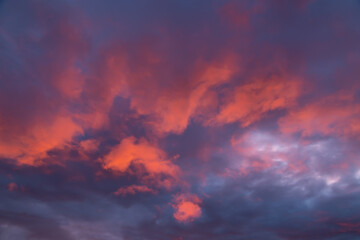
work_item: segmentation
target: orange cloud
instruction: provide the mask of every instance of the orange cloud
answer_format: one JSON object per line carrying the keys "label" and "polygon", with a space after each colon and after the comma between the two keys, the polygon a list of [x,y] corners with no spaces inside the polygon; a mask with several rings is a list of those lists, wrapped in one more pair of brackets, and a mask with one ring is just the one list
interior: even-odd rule
{"label": "orange cloud", "polygon": [[71,140],[74,135],[83,133],[82,129],[69,115],[59,115],[54,118],[53,121],[45,122],[39,122],[27,128],[25,132],[11,138],[5,137],[0,137],[0,157],[16,158],[19,164],[28,164],[32,165],[41,163],[41,159],[47,157],[47,151],[57,147],[61,147],[67,142]]}
{"label": "orange cloud", "polygon": [[287,108],[294,105],[296,100],[300,93],[300,82],[292,79],[285,79],[274,76],[272,78],[264,80],[257,80],[235,88],[222,106],[214,121],[218,124],[225,124],[240,121],[242,126],[247,126],[254,122],[259,120],[268,112],[274,110]]}
{"label": "orange cloud", "polygon": [[133,185],[129,186],[120,188],[116,191],[115,190],[114,195],[119,196],[119,195],[124,196],[129,195],[133,195],[140,192],[141,193],[150,193],[155,194],[156,192],[156,191],[146,186],[140,185]]}
{"label": "orange cloud", "polygon": [[[206,97],[209,88],[226,81],[230,78],[235,70],[231,59],[225,60],[220,64],[200,63],[190,75],[183,78],[192,78],[184,85],[181,77],[174,86],[169,86],[158,80],[166,65],[166,56],[160,56],[146,48],[144,52],[140,57],[140,64],[135,64],[134,70],[129,66],[126,51],[119,44],[112,45],[107,49],[101,51],[99,58],[93,63],[90,72],[83,72],[77,65],[78,56],[83,53],[86,42],[78,33],[75,26],[69,25],[60,28],[67,33],[60,36],[65,38],[64,43],[57,53],[61,55],[62,64],[58,64],[57,58],[45,63],[44,74],[46,81],[42,82],[43,87],[34,86],[34,89],[29,89],[29,97],[19,96],[12,98],[13,94],[1,97],[2,102],[16,103],[14,105],[0,110],[0,157],[17,159],[19,164],[45,164],[44,159],[48,157],[47,152],[55,148],[61,148],[73,140],[75,136],[83,134],[87,129],[97,129],[107,126],[109,112],[116,96],[128,97],[131,102],[131,106],[137,113],[150,116],[148,123],[158,134],[175,133],[181,133],[186,128],[191,117],[197,113],[198,109],[210,105],[215,98]],[[144,164],[148,170],[154,172],[173,171],[163,162],[158,166],[156,161]],[[37,100],[32,103],[36,109],[30,113],[26,112],[32,100]],[[10,107],[19,108],[20,105],[19,115],[9,111]],[[91,147],[81,144],[81,148]],[[43,89],[51,90],[50,94]],[[173,73],[168,74],[173,78]]]}
{"label": "orange cloud", "polygon": [[[29,38],[23,35],[24,44],[14,40],[15,51],[20,53],[26,59],[32,59],[32,61],[24,61],[24,66],[16,71],[5,71],[0,74],[10,80],[0,95],[0,153],[0,157],[16,159],[19,164],[44,164],[48,156],[47,152],[55,148],[62,148],[76,136],[91,128],[101,128],[107,123],[108,113],[115,97],[123,88],[123,53],[112,50],[117,56],[116,61],[108,54],[102,52],[98,63],[92,63],[88,66],[79,67],[79,63],[88,52],[88,38],[84,38],[82,29],[84,23],[71,20],[73,15],[69,14],[65,16],[61,15],[59,9],[53,9],[47,5],[29,4],[29,8],[34,12],[34,25],[39,27],[39,35],[35,38]],[[41,54],[34,58],[25,48],[28,44],[32,45],[41,46]],[[47,20],[48,14],[53,16],[51,23]],[[11,69],[11,60],[4,69]],[[59,5],[60,9],[66,5]],[[66,9],[71,12],[75,9]],[[87,67],[92,70],[85,70]]]}
{"label": "orange cloud", "polygon": [[[0,157],[16,159],[19,164],[28,164],[32,165],[45,164],[44,159],[48,157],[47,152],[55,148],[61,148],[71,141],[75,136],[83,134],[87,129],[98,129],[107,125],[108,119],[108,115],[115,97],[125,89],[123,69],[123,57],[120,52],[115,59],[112,55],[106,55],[104,60],[93,73],[91,77],[85,75],[79,68],[75,67],[75,60],[71,53],[67,58],[66,64],[58,64],[53,71],[48,72],[48,82],[44,82],[44,88],[35,87],[28,90],[28,98],[20,96],[15,100],[8,99],[10,96],[3,96],[2,102],[14,102],[14,108],[20,108],[20,111],[9,111],[9,108],[0,109]],[[43,92],[43,89],[50,89],[54,91],[49,94]],[[74,110],[73,105],[76,101],[78,111]],[[82,142],[81,147],[90,147],[90,145],[86,146]],[[33,111],[28,111],[29,107]]]}
{"label": "orange cloud", "polygon": [[[153,83],[154,88],[149,88],[147,84],[142,83],[143,79],[139,80],[142,84],[136,83],[136,85],[130,82],[130,90],[134,93],[131,97],[131,107],[136,110],[139,114],[152,116],[150,124],[157,134],[180,133],[185,130],[191,118],[196,114],[199,109],[211,104],[205,96],[210,88],[225,82],[229,80],[232,75],[236,71],[231,58],[224,60],[226,64],[213,64],[202,66],[189,76],[186,76],[192,81],[182,82],[177,85],[167,88],[163,88],[155,83]],[[146,80],[150,78],[156,79],[158,76],[151,76],[150,72],[148,77],[140,76]],[[146,85],[146,89],[142,88]]]}
{"label": "orange cloud", "polygon": [[191,194],[180,194],[175,196],[174,203],[172,205],[175,210],[175,212],[173,215],[176,220],[180,222],[191,222],[195,220],[197,218],[201,216],[202,212],[200,207],[199,204],[201,204],[201,200],[195,195]]}
{"label": "orange cloud", "polygon": [[[168,176],[172,177],[172,179],[177,179],[180,173],[180,169],[166,157],[166,153],[160,149],[156,145],[149,143],[146,139],[142,138],[138,140],[134,137],[127,137],[121,141],[121,143],[114,147],[109,154],[106,155],[103,160],[103,165],[105,169],[110,169],[114,171],[124,172],[128,170],[128,169],[132,163],[137,164],[142,164],[150,175],[154,177],[159,174],[164,174]],[[168,181],[164,180],[156,183],[165,187],[170,187],[172,183]]]}
{"label": "orange cloud", "polygon": [[280,119],[278,122],[280,129],[283,133],[290,134],[298,132],[305,136],[309,136],[313,134],[320,134],[329,135],[333,134],[343,136],[353,136],[358,137],[360,132],[360,104],[355,102],[354,94],[345,92],[329,96],[318,101],[292,111],[286,116]]}

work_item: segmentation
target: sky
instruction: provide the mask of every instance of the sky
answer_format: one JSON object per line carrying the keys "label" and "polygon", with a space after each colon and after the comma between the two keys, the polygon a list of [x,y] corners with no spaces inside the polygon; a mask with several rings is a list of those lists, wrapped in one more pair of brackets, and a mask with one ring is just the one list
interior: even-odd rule
{"label": "sky", "polygon": [[0,5],[0,240],[298,240],[360,240],[360,1],[354,0],[240,0],[98,0],[1,0]]}

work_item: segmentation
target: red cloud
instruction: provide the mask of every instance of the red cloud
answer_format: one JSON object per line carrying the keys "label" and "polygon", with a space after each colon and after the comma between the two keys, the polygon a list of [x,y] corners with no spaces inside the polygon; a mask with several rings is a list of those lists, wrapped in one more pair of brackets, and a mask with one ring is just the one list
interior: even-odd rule
{"label": "red cloud", "polygon": [[172,205],[175,210],[174,217],[177,221],[182,222],[191,222],[195,220],[197,218],[201,216],[202,212],[200,207],[199,204],[201,204],[201,200],[195,195],[191,194],[180,194],[174,197],[174,204]]}
{"label": "red cloud", "polygon": [[[0,96],[0,157],[16,159],[19,164],[41,164],[48,156],[47,152],[55,148],[62,148],[76,136],[83,133],[87,128],[98,128],[103,126],[107,119],[107,114],[117,93],[120,91],[121,77],[118,73],[121,65],[117,64],[116,71],[110,65],[110,61],[104,61],[107,71],[101,74],[96,72],[97,68],[91,66],[90,69],[96,69],[88,75],[84,73],[84,66],[79,67],[80,60],[88,51],[88,40],[83,37],[83,22],[76,18],[81,18],[72,8],[68,8],[66,4],[60,4],[56,9],[47,4],[28,3],[26,9],[31,9],[28,13],[24,12],[24,18],[30,20],[23,27],[27,29],[36,29],[37,35],[28,35],[26,31],[20,31],[22,35],[15,37],[11,33],[6,35],[12,46],[9,50],[13,51],[15,56],[21,56],[21,66],[13,65],[14,61],[9,59],[0,74],[4,83]],[[20,67],[15,71],[9,71],[15,67]],[[63,15],[64,8],[69,14]],[[48,22],[48,16],[52,16],[52,20]],[[10,9],[18,6],[10,5]]]}
{"label": "red cloud", "polygon": [[[29,127],[25,130],[26,132],[19,133],[19,135],[15,135],[10,138],[8,136],[0,138],[0,157],[16,158],[20,164],[32,164],[30,165],[41,163],[35,161],[47,156],[47,151],[57,147],[62,147],[66,142],[70,141],[75,134],[81,134],[83,130],[70,116],[65,115],[63,116],[56,116],[51,122],[39,122]],[[2,130],[0,127],[0,133]]]}
{"label": "red cloud", "polygon": [[178,133],[182,133],[186,128],[190,119],[196,115],[202,108],[206,108],[210,104],[212,104],[212,99],[207,98],[207,94],[210,88],[228,81],[235,71],[234,64],[231,58],[227,59],[224,64],[213,64],[202,66],[191,74],[186,78],[191,78],[189,82],[179,82],[180,86],[175,85],[168,88],[157,86],[156,80],[157,76],[153,76],[153,87],[148,87],[147,83],[142,82],[148,79],[142,76],[136,84],[129,82],[130,90],[133,94],[130,96],[131,100],[131,107],[136,110],[139,114],[151,116],[150,124],[157,134]]}
{"label": "red cloud", "polygon": [[[180,169],[173,163],[168,159],[165,152],[160,149],[155,145],[150,143],[146,140],[142,138],[138,140],[134,137],[127,137],[121,141],[121,143],[114,147],[109,154],[106,155],[103,160],[105,169],[110,169],[114,171],[124,172],[128,170],[128,169],[132,163],[137,164],[142,164],[150,175],[154,177],[158,174],[164,174],[171,177],[173,180],[177,179],[180,173]],[[159,180],[156,184],[166,187],[170,187],[172,184],[171,182]]]}
{"label": "red cloud", "polygon": [[333,134],[343,136],[354,136],[358,137],[360,132],[360,104],[355,102],[354,94],[344,92],[329,96],[318,101],[292,111],[286,116],[280,119],[278,123],[281,131],[288,134],[299,132],[304,136],[309,136],[313,134],[320,134],[329,135]]}
{"label": "red cloud", "polygon": [[287,108],[293,106],[300,93],[300,82],[292,79],[285,79],[274,76],[272,78],[268,79],[254,81],[238,87],[234,89],[221,107],[219,112],[214,121],[218,124],[225,124],[240,121],[242,126],[247,126],[256,121],[260,120],[268,112],[274,110]]}
{"label": "red cloud", "polygon": [[[96,77],[90,78],[75,67],[75,61],[73,53],[68,53],[66,64],[57,64],[57,60],[50,64],[57,65],[53,72],[45,72],[49,82],[44,82],[44,87],[35,86],[29,89],[27,93],[30,96],[21,96],[14,100],[11,94],[0,97],[1,102],[13,102],[14,106],[0,107],[0,152],[0,157],[17,159],[18,163],[35,165],[46,163],[42,159],[48,157],[47,152],[55,148],[61,148],[71,141],[75,136],[83,134],[87,129],[98,129],[106,125],[108,118],[108,114],[115,98],[124,89],[121,57],[119,55],[116,61],[110,57],[106,58],[101,66],[92,73]],[[78,106],[75,111],[73,105],[75,101]],[[46,93],[44,89],[51,89],[51,93]],[[20,111],[13,111],[10,107],[18,109]],[[101,82],[99,79],[101,75]]]}

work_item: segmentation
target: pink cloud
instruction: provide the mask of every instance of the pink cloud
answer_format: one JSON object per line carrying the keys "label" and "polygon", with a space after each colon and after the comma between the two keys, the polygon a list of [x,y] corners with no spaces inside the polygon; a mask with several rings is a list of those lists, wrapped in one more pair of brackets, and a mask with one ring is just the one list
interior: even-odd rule
{"label": "pink cloud", "polygon": [[175,210],[175,212],[173,215],[176,220],[180,222],[191,222],[200,217],[202,213],[200,205],[201,204],[201,200],[196,195],[190,194],[180,194],[175,196],[174,201],[172,205]]}
{"label": "pink cloud", "polygon": [[280,129],[283,133],[291,134],[299,132],[304,136],[310,136],[314,134],[333,135],[351,137],[358,137],[360,130],[360,104],[355,101],[354,93],[349,92],[340,92],[324,98],[320,100],[290,111],[289,114],[282,118],[278,121]]}
{"label": "pink cloud", "polygon": [[[140,164],[144,166],[146,170],[155,181],[154,184],[168,188],[177,180],[181,172],[177,165],[174,164],[171,160],[167,158],[166,153],[155,145],[142,138],[137,140],[135,137],[127,137],[122,140],[121,143],[114,147],[103,159],[103,167],[117,172],[124,172],[128,170],[131,164]],[[170,177],[171,180],[168,179],[164,180],[155,180],[157,175],[164,174]]]}
{"label": "pink cloud", "polygon": [[232,91],[231,91],[224,104],[220,106],[220,111],[216,116],[214,122],[218,124],[224,124],[239,121],[242,126],[247,126],[254,122],[258,121],[265,116],[270,111],[280,109],[285,109],[294,106],[296,100],[299,96],[301,91],[301,82],[296,80],[292,80],[281,77],[274,76],[268,79],[255,80],[249,83],[237,87]]}

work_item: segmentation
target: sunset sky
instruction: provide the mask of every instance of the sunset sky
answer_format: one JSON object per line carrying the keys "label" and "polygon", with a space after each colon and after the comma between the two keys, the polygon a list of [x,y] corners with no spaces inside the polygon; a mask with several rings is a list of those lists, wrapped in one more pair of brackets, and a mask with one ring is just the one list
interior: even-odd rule
{"label": "sunset sky", "polygon": [[73,0],[0,0],[0,240],[356,240],[360,237],[360,0]]}

